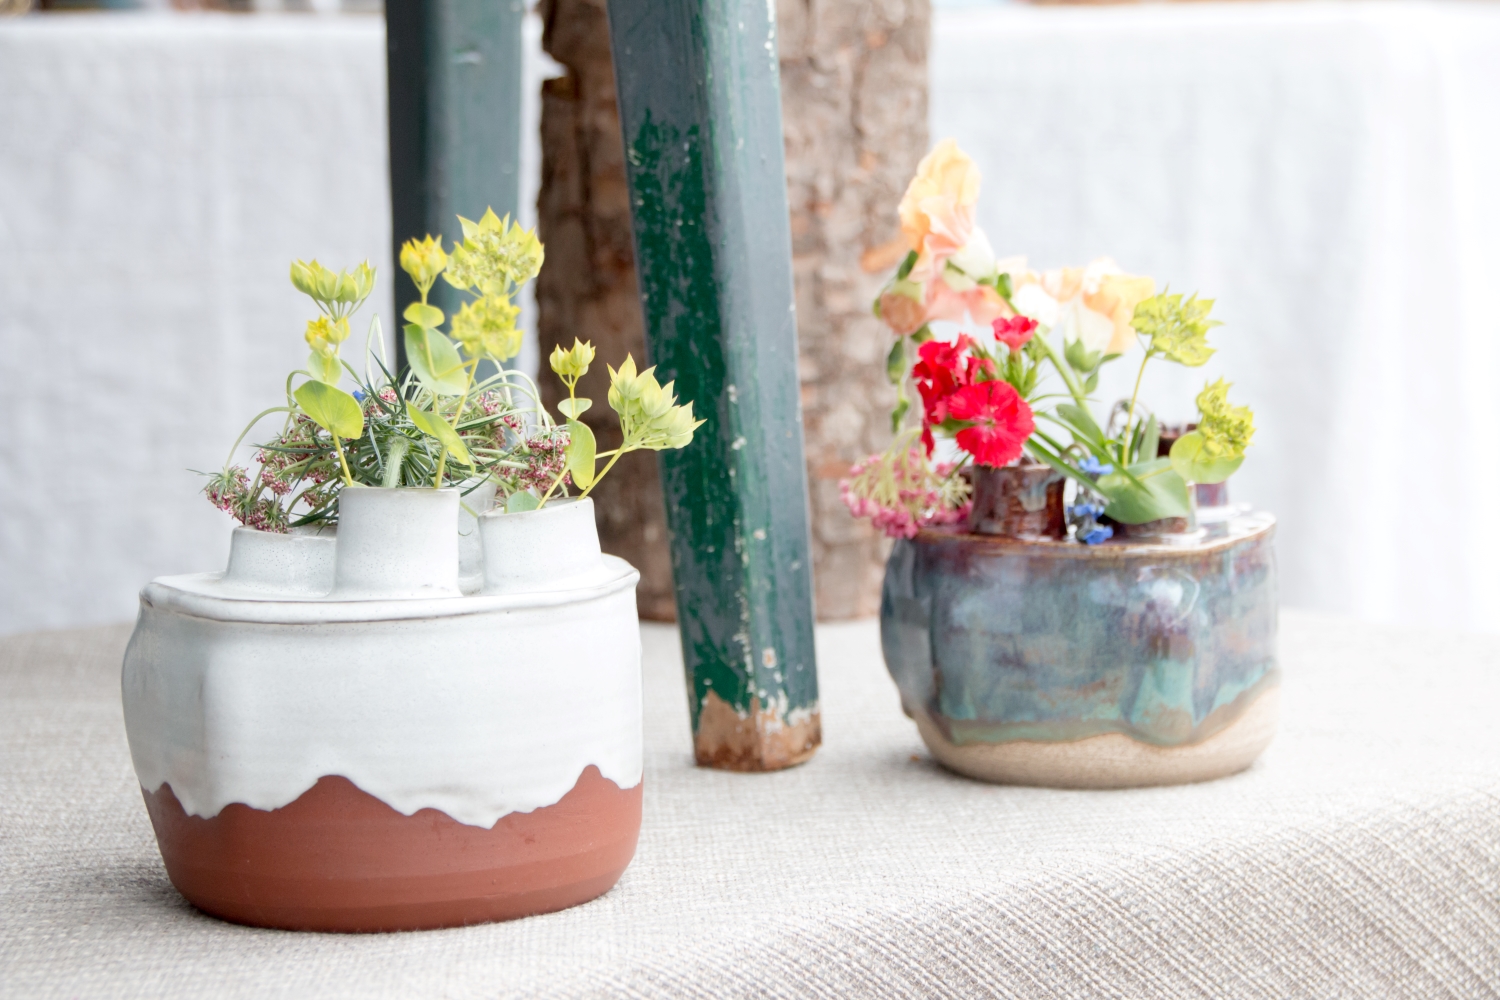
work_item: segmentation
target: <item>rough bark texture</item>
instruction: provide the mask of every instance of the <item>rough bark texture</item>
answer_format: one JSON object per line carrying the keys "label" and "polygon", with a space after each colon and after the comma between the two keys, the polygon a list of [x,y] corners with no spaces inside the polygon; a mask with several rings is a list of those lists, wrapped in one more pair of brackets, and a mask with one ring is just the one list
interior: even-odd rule
{"label": "rough bark texture", "polygon": [[869,309],[881,283],[903,255],[895,207],[927,146],[927,57],[930,22],[929,0],[779,0],[778,13],[784,124],[795,277],[818,613],[823,619],[875,615],[887,545],[865,522],[852,519],[839,498],[838,483],[853,462],[889,443],[889,414],[895,396],[882,371],[892,338]]}
{"label": "rough bark texture", "polygon": [[[838,482],[852,462],[887,444],[893,391],[885,382],[882,362],[891,339],[869,310],[880,283],[902,256],[895,206],[927,145],[927,56],[930,22],[930,0],[778,0],[779,50],[811,508],[817,607],[821,619],[875,614],[887,544],[863,522],[851,519],[839,498]],[[559,343],[592,338],[602,362],[645,353],[632,256],[629,212],[604,0],[541,0],[545,50],[568,70],[565,77],[546,83],[542,107],[542,180],[538,219],[549,262],[538,282],[539,338],[543,358]],[[596,491],[603,547],[641,568],[640,607],[643,617],[672,618],[674,608],[663,504],[654,456],[637,454],[621,461]],[[603,449],[618,438],[606,408],[603,364],[579,392],[598,401],[588,416]],[[555,399],[560,387],[544,370],[543,387]]]}

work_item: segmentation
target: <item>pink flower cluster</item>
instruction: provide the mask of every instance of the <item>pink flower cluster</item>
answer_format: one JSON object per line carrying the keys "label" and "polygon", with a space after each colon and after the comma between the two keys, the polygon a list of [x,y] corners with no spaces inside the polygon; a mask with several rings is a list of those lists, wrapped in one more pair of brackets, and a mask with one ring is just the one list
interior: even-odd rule
{"label": "pink flower cluster", "polygon": [[248,473],[242,467],[233,466],[212,477],[203,492],[214,506],[230,514],[247,527],[273,532],[285,532],[287,528],[285,513],[272,498],[258,497],[259,488],[252,493]]}
{"label": "pink flower cluster", "polygon": [[853,516],[870,518],[873,525],[888,537],[913,538],[923,528],[956,524],[967,519],[971,504],[965,497],[957,506],[953,501],[964,494],[950,479],[954,467],[950,462],[928,467],[922,448],[913,448],[902,456],[872,455],[850,469],[850,477],[839,483],[841,497]]}
{"label": "pink flower cluster", "polygon": [[464,415],[465,422],[476,420],[482,416],[499,417],[488,424],[467,432],[465,436],[475,434],[488,436],[496,449],[504,450],[507,446],[507,435],[520,436],[524,428],[522,417],[511,410],[511,405],[500,391],[491,390],[471,402]]}
{"label": "pink flower cluster", "polygon": [[259,477],[260,485],[278,498],[286,496],[298,482],[304,480],[316,486],[321,485],[331,478],[333,470],[326,456],[318,457],[323,450],[319,446],[316,437],[316,427],[308,417],[299,414],[287,432],[279,436],[276,441],[257,450],[256,459],[261,467]]}
{"label": "pink flower cluster", "polygon": [[[532,489],[540,494],[546,492],[562,473],[565,465],[565,452],[569,442],[569,435],[561,428],[553,427],[545,429],[539,428],[525,439],[526,454],[518,457],[526,463],[526,468],[519,473],[517,478],[520,489]],[[570,484],[570,475],[564,475],[562,481],[564,485]]]}

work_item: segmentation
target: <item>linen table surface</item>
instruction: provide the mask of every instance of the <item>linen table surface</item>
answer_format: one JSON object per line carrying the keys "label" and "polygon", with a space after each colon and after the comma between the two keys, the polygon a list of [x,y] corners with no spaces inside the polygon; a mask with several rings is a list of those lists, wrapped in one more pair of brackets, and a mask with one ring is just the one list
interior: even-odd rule
{"label": "linen table surface", "polygon": [[356,936],[290,933],[234,926],[197,913],[174,892],[163,870],[127,751],[118,699],[126,627],[9,636],[0,649],[0,997],[711,997],[1486,997],[1500,995],[1500,748],[1493,707],[1500,698],[1500,639],[1378,629],[1332,618],[1283,614],[1284,730],[1262,760],[1243,775],[1195,786],[1106,793],[986,786],[944,772],[927,756],[883,669],[874,622],[819,627],[825,746],[807,766],[764,776],[695,769],[675,630],[643,626],[646,697],[645,819],[637,857],[617,887],[601,899],[571,910],[514,922],[442,931]]}

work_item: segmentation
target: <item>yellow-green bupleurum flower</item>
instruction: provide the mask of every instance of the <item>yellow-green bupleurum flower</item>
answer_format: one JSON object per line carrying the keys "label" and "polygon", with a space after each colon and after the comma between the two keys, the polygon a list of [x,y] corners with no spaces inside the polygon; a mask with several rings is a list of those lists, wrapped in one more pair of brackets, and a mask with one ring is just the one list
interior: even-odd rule
{"label": "yellow-green bupleurum flower", "polygon": [[657,450],[679,448],[690,442],[695,429],[705,421],[693,419],[692,403],[677,405],[673,381],[662,387],[654,376],[654,367],[638,373],[632,356],[628,355],[619,369],[610,368],[611,385],[608,398],[609,404],[620,417],[622,433],[627,443],[635,447]]}
{"label": "yellow-green bupleurum flower", "polygon": [[452,333],[471,357],[483,357],[502,362],[519,354],[522,343],[522,333],[515,325],[520,310],[502,296],[485,296],[462,306],[452,321]]}
{"label": "yellow-green bupleurum flower", "polygon": [[1197,429],[1204,439],[1203,450],[1211,458],[1238,458],[1244,455],[1254,436],[1253,412],[1249,407],[1232,405],[1226,397],[1231,385],[1222,378],[1212,383],[1208,383],[1195,400],[1201,416]]}
{"label": "yellow-green bupleurum flower", "polygon": [[565,380],[576,381],[586,373],[595,356],[595,351],[591,343],[582,342],[576,337],[571,348],[564,350],[560,344],[555,346],[549,357],[549,364],[552,370]]}
{"label": "yellow-green bupleurum flower", "polygon": [[403,244],[399,257],[400,266],[409,274],[424,298],[437,278],[449,265],[449,257],[442,247],[441,239],[427,234],[421,242],[411,238]]}
{"label": "yellow-green bupleurum flower", "polygon": [[308,322],[305,331],[305,340],[315,353],[328,358],[338,355],[339,345],[349,337],[349,327],[346,319],[331,320],[326,316],[322,316]]}
{"label": "yellow-green bupleurum flower", "polygon": [[1149,339],[1147,351],[1189,367],[1196,367],[1205,364],[1215,351],[1208,345],[1206,337],[1208,330],[1221,324],[1209,316],[1214,300],[1200,300],[1195,295],[1184,301],[1182,294],[1170,295],[1163,293],[1141,301],[1135,308],[1131,324],[1137,332]]}
{"label": "yellow-green bupleurum flower", "polygon": [[459,217],[465,240],[454,246],[450,265],[444,273],[445,280],[459,289],[474,290],[486,295],[508,294],[512,286],[522,285],[536,276],[544,260],[544,250],[534,231],[524,229],[507,215],[503,220],[489,208],[478,222]]}
{"label": "yellow-green bupleurum flower", "polygon": [[294,287],[311,297],[326,313],[337,319],[351,314],[373,289],[375,270],[366,260],[352,271],[333,271],[315,260],[309,261],[296,260],[290,266],[290,276]]}

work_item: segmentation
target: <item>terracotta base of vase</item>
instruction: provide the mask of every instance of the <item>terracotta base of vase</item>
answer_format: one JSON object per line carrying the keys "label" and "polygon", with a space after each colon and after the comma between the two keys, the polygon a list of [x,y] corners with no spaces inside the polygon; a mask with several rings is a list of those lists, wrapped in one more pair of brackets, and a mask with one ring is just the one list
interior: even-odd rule
{"label": "terracotta base of vase", "polygon": [[432,808],[405,816],[340,776],[326,776],[288,806],[266,812],[236,802],[209,819],[186,815],[168,784],[144,796],[170,880],[183,896],[204,912],[237,923],[296,930],[359,932],[427,929],[503,920],[564,909],[600,896],[615,884],[634,855],[641,819],[642,785],[623,790],[590,765],[567,795],[551,806],[504,816],[491,829],[465,825]]}
{"label": "terracotta base of vase", "polygon": [[1148,744],[1116,732],[1065,742],[1015,740],[1002,743],[954,745],[924,711],[913,712],[922,739],[941,764],[958,773],[992,783],[1079,789],[1107,789],[1192,783],[1232,775],[1250,766],[1274,739],[1279,715],[1279,686],[1270,687],[1254,698],[1230,724],[1202,741],[1170,748]]}

